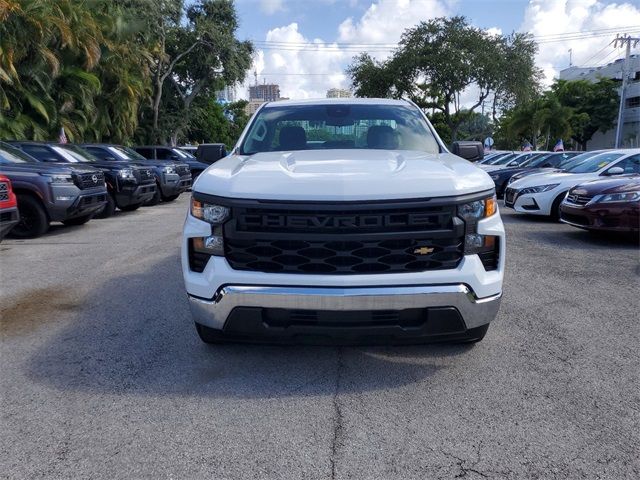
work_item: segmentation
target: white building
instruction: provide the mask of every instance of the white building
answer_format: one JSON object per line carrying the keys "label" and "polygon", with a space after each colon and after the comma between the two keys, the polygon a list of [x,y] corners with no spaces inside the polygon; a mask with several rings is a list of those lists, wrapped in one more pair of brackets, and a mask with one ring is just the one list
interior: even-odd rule
{"label": "white building", "polygon": [[223,89],[216,92],[216,100],[221,103],[232,103],[236,101],[236,91],[235,86],[231,86],[227,85]]}
{"label": "white building", "polygon": [[335,88],[333,88],[328,90],[326,94],[326,98],[351,98],[352,94],[349,90],[345,89]]}
{"label": "white building", "polygon": [[[627,84],[626,97],[623,113],[622,142],[622,147],[640,147],[640,55],[631,55],[629,68],[630,76]],[[620,89],[623,76],[624,59],[619,59],[604,66],[587,68],[571,67],[560,71],[560,80],[586,80],[594,82],[601,78],[608,78],[620,81]],[[615,147],[616,127],[604,133],[597,131],[587,145],[588,150]]]}

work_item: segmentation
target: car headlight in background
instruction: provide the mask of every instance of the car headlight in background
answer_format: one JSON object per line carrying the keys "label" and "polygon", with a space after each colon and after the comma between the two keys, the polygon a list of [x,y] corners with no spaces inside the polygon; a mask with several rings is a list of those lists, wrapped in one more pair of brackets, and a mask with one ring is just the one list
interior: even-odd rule
{"label": "car headlight in background", "polygon": [[220,256],[224,256],[224,242],[223,238],[222,225],[230,216],[230,208],[220,205],[206,203],[192,198],[191,203],[191,215],[196,218],[212,225],[212,234],[206,237],[196,237],[190,239],[191,247],[195,252],[204,254]]}
{"label": "car headlight in background", "polygon": [[176,172],[176,170],[174,166],[167,166],[163,167],[163,172],[167,174],[175,174]]}
{"label": "car headlight in background", "polygon": [[556,188],[560,184],[545,184],[547,185],[542,185],[531,187],[524,188],[519,191],[519,195],[538,193],[540,193],[552,190]]}
{"label": "car headlight in background", "polygon": [[606,203],[629,202],[640,201],[640,191],[634,191],[630,192],[619,193],[609,194],[604,194],[595,196],[589,203],[591,204],[596,203]]}
{"label": "car headlight in background", "polygon": [[122,169],[118,171],[118,176],[123,179],[127,180],[131,180],[135,179],[135,177],[132,169]]}
{"label": "car headlight in background", "polygon": [[498,246],[497,237],[493,236],[479,234],[477,231],[477,225],[480,220],[490,217],[497,213],[498,210],[496,197],[494,193],[491,197],[464,204],[458,206],[458,216],[466,221],[465,230],[464,251],[465,255],[488,253],[494,252],[497,256]]}
{"label": "car headlight in background", "polygon": [[73,183],[73,178],[71,175],[57,174],[42,174],[42,175],[47,177],[50,179],[51,183],[60,184],[68,184]]}

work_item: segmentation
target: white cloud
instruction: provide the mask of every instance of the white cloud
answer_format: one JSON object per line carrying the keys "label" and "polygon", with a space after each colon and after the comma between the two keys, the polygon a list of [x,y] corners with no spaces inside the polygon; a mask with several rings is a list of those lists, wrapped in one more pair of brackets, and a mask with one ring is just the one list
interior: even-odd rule
{"label": "white cloud", "polygon": [[[531,0],[525,11],[525,20],[519,30],[531,32],[535,37],[540,37],[578,32],[583,32],[640,25],[640,8],[629,3],[611,3],[607,5],[598,0]],[[603,36],[540,43],[536,63],[544,72],[546,84],[550,84],[562,68],[569,67],[569,56],[568,49],[572,50],[574,66],[594,66],[605,61],[609,62],[623,55],[622,49],[616,53],[612,47],[607,46],[616,34],[612,34]],[[620,33],[625,32],[621,28]]]}
{"label": "white cloud", "polygon": [[266,15],[271,15],[279,11],[284,11],[284,7],[283,0],[260,0],[260,8]]}
{"label": "white cloud", "polygon": [[[404,30],[425,20],[450,14],[449,4],[439,0],[380,0],[371,5],[359,19],[355,20],[350,16],[338,26],[339,42],[371,44],[394,44],[398,42]],[[372,51],[372,56],[383,58],[389,55],[391,51]]]}
{"label": "white cloud", "polygon": [[[347,88],[350,82],[345,73],[346,68],[361,50],[353,47],[345,48],[337,44],[346,43],[369,44],[396,44],[404,30],[422,21],[451,13],[451,6],[457,0],[379,0],[372,3],[360,18],[347,18],[338,26],[335,43],[321,39],[307,39],[300,30],[297,22],[270,30],[266,36],[265,41],[292,43],[281,49],[259,49],[254,60],[253,70],[257,71],[260,82],[265,81],[280,84],[281,95],[293,98],[307,98],[324,97],[327,90],[334,87]],[[391,53],[391,49],[384,50],[379,47],[371,47],[369,53],[378,58],[384,58]],[[248,85],[254,82],[253,74],[241,88],[239,93],[241,97],[246,98],[248,94]],[[263,0],[262,5],[268,4],[272,7],[276,3],[280,9],[284,8],[281,0],[270,2]],[[336,0],[321,0],[328,3]],[[366,51],[367,47],[363,46],[361,51]],[[350,0],[354,5],[358,0]]]}

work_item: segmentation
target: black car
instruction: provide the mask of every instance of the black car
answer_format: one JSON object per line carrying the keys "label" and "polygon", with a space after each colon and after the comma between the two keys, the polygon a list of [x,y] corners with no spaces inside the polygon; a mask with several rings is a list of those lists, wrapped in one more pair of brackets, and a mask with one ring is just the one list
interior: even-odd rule
{"label": "black car", "polygon": [[11,180],[13,189],[17,197],[20,220],[11,230],[10,235],[20,238],[32,238],[42,235],[48,230],[50,222],[58,221],[68,225],[80,225],[87,222],[106,205],[108,196],[104,175],[102,171],[86,164],[42,163],[18,149],[6,143],[0,142],[0,173]]}
{"label": "black car", "polygon": [[125,146],[114,144],[83,144],[81,147],[104,161],[111,162],[130,162],[136,165],[140,165],[150,167],[154,172],[156,183],[156,192],[153,198],[144,205],[156,205],[161,199],[166,202],[174,200],[191,186],[192,178],[189,167],[186,163],[176,162],[165,160],[149,160],[142,156],[134,150]]}
{"label": "black car", "polygon": [[534,171],[538,169],[551,169],[560,168],[580,152],[549,152],[551,153],[538,154],[527,159],[522,163],[517,166],[509,167],[488,172],[495,184],[496,193],[499,198],[502,198],[505,190],[510,178],[514,175],[524,171]]}
{"label": "black car", "polygon": [[41,162],[55,162],[87,165],[103,170],[108,191],[107,203],[102,212],[97,215],[98,218],[107,218],[113,214],[116,207],[124,211],[132,211],[137,209],[144,203],[152,199],[156,190],[155,177],[151,168],[132,165],[128,162],[110,162],[99,159],[76,145],[36,142],[11,142]]}
{"label": "black car", "polygon": [[156,145],[150,146],[139,146],[133,147],[134,150],[147,159],[152,160],[158,160],[178,162],[187,164],[189,167],[193,178],[195,178],[210,165],[199,161],[194,155],[176,147]]}

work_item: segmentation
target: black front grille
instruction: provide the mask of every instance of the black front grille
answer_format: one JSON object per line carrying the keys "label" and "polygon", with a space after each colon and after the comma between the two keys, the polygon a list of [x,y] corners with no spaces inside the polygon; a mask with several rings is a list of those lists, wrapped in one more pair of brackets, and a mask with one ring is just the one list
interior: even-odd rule
{"label": "black front grille", "polygon": [[151,169],[143,168],[137,168],[133,170],[135,178],[138,182],[143,184],[146,183],[150,183],[151,181],[155,181],[154,175]]}
{"label": "black front grille", "polygon": [[582,195],[578,195],[574,193],[569,193],[566,199],[567,202],[576,205],[584,206],[585,205],[591,201],[593,197],[591,196]]}
{"label": "black front grille", "polygon": [[104,176],[103,172],[97,172],[93,173],[78,174],[74,177],[76,185],[81,189],[86,189],[98,187],[104,185]]}
{"label": "black front grille", "polygon": [[204,253],[195,251],[193,244],[193,240],[190,240],[188,246],[188,257],[190,270],[195,272],[202,273],[204,270],[211,256],[211,255]]}
{"label": "black front grille", "polygon": [[456,268],[463,257],[464,224],[456,215],[456,207],[452,205],[431,206],[426,202],[412,202],[407,204],[397,203],[353,206],[348,204],[280,206],[261,205],[232,207],[232,220],[224,226],[225,244],[225,256],[233,269],[275,273],[326,274],[402,273]]}
{"label": "black front grille", "polygon": [[190,172],[190,170],[188,166],[186,165],[176,165],[176,173],[181,176],[184,176],[189,174]]}
{"label": "black front grille", "polygon": [[9,200],[9,188],[7,183],[5,182],[0,182],[0,202],[7,201]]}

